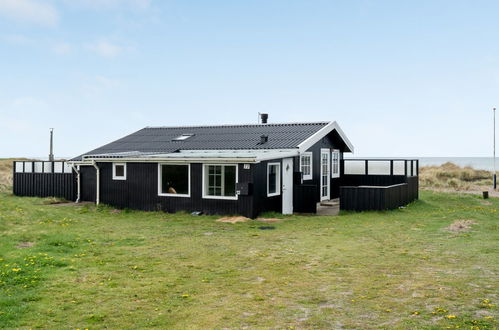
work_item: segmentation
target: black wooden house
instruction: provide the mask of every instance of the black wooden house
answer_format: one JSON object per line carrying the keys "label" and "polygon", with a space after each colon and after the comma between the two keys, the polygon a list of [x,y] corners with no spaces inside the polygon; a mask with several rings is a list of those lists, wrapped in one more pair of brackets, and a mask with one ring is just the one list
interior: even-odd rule
{"label": "black wooden house", "polygon": [[114,207],[150,210],[201,212],[208,214],[238,214],[253,218],[262,212],[273,211],[288,214],[299,212],[316,213],[319,207],[335,204],[327,201],[339,198],[340,209],[358,211],[392,209],[406,204],[418,198],[418,161],[397,159],[344,159],[344,153],[353,152],[353,146],[336,122],[301,123],[172,127],[148,127],[65,162],[14,161],[14,194],[22,196],[58,196],[71,200],[110,204]]}
{"label": "black wooden house", "polygon": [[308,201],[314,203],[339,197],[340,162],[344,152],[353,152],[353,147],[336,122],[306,123],[173,127],[147,127],[123,138],[86,153],[71,160],[77,174],[77,200],[108,204],[118,207],[148,210],[163,210],[169,212],[183,211],[225,214],[241,214],[252,218],[265,211],[273,211],[291,214],[295,211],[306,211],[302,205],[303,198],[294,198],[294,185],[299,181],[315,188],[306,192]]}

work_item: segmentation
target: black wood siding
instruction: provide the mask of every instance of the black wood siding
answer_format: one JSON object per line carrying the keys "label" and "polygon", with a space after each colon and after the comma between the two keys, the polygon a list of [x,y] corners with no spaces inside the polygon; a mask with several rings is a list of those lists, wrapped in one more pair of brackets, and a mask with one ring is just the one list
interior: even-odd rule
{"label": "black wood siding", "polygon": [[342,177],[343,182],[352,184],[350,185],[341,186],[340,191],[340,210],[360,211],[371,210],[384,210],[393,209],[407,204],[418,199],[419,177],[375,175],[346,175]]}
{"label": "black wood siding", "polygon": [[[202,197],[202,163],[191,163],[191,178],[190,197],[180,197],[158,196],[158,163],[127,163],[127,180],[112,180],[112,163],[98,163],[100,170],[100,202],[122,208],[128,208],[146,210],[162,210],[167,212],[188,211],[186,212],[200,211],[206,214],[240,214],[249,217],[255,217],[256,213],[253,204],[253,197],[240,195],[237,200],[208,199]],[[253,183],[252,168],[245,170],[243,164],[238,164],[238,182]]]}
{"label": "black wood siding", "polygon": [[92,166],[80,166],[80,201],[87,201],[96,202],[96,169]]}
{"label": "black wood siding", "polygon": [[13,193],[18,196],[45,197],[60,197],[70,201],[76,201],[76,175],[73,173],[14,173],[13,178]]}
{"label": "black wood siding", "polygon": [[[254,212],[257,214],[264,212],[268,212],[272,211],[277,212],[282,212],[282,159],[275,160],[265,161],[256,164],[252,164],[253,170],[253,177],[254,185],[253,190],[254,194],[253,199]],[[281,185],[281,194],[277,196],[267,197],[267,168],[269,163],[280,163],[281,172],[280,170],[281,175],[280,179]]]}
{"label": "black wood siding", "polygon": [[[321,172],[321,149],[340,149],[340,146],[336,145],[330,134],[319,141],[307,150],[307,152],[312,152],[312,180],[303,180],[303,184],[308,185],[315,185],[315,190],[314,192],[310,186],[308,189],[308,193],[312,193],[316,203],[320,202]],[[337,178],[331,178],[331,173],[329,174],[331,189],[329,197],[332,199],[340,197],[340,187],[341,181]],[[341,174],[343,171],[343,163],[341,159],[343,159],[343,152],[340,152],[340,172]],[[295,167],[296,171],[300,172],[300,160],[297,156],[295,161],[297,165]],[[332,162],[330,153],[329,158],[329,163],[330,169],[332,172],[331,164]]]}

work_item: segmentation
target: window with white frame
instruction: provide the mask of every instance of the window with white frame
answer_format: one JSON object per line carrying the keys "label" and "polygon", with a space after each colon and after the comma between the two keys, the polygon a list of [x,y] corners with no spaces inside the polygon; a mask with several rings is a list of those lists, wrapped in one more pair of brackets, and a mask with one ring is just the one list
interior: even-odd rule
{"label": "window with white frame", "polygon": [[270,196],[275,196],[280,195],[280,163],[269,163],[267,166],[267,196],[272,197]]}
{"label": "window with white frame", "polygon": [[158,166],[158,195],[161,196],[184,197],[190,197],[190,164],[163,164],[159,163]]}
{"label": "window with white frame", "polygon": [[126,163],[113,163],[113,180],[126,180]]}
{"label": "window with white frame", "polygon": [[226,199],[237,199],[236,191],[237,175],[237,165],[215,165],[205,164],[203,167],[203,198]]}
{"label": "window with white frame", "polygon": [[312,178],[312,152],[305,152],[300,155],[300,171],[302,172],[303,180],[311,180]]}
{"label": "window with white frame", "polygon": [[331,174],[332,178],[336,178],[340,177],[340,151],[338,150],[333,150],[331,160],[332,158]]}

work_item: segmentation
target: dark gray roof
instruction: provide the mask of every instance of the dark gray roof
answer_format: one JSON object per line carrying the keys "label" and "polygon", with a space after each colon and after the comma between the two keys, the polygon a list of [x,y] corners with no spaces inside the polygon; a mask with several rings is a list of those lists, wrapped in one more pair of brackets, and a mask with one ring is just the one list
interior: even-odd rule
{"label": "dark gray roof", "polygon": [[[127,136],[86,153],[83,155],[93,155],[131,152],[154,153],[170,153],[179,150],[254,149],[279,149],[296,148],[302,142],[328,124],[330,122],[317,122],[311,123],[266,124],[250,125],[193,126],[189,127],[147,127]],[[174,139],[183,134],[194,134],[184,141],[175,141]],[[261,144],[261,135],[268,135],[268,142]],[[79,160],[81,156],[72,159]]]}

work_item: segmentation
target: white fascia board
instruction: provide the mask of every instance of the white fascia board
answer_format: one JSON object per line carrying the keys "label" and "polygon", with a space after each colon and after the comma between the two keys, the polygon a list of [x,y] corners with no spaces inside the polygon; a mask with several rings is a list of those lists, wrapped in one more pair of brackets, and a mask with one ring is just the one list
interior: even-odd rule
{"label": "white fascia board", "polygon": [[[298,149],[265,149],[261,150],[219,150],[215,151],[211,150],[197,150],[181,151],[176,153],[145,157],[125,157],[119,158],[111,157],[107,158],[103,157],[93,158],[89,156],[82,161],[72,161],[76,165],[91,165],[92,161],[99,162],[176,162],[191,163],[195,162],[230,163],[257,163],[266,160],[277,159],[298,156]],[[228,156],[229,152],[233,155]],[[206,156],[202,155],[205,152]]]}
{"label": "white fascia board", "polygon": [[293,150],[276,152],[270,152],[257,156],[257,160],[259,161],[263,161],[277,159],[292,157],[298,156],[299,154],[298,148]]}
{"label": "white fascia board", "polygon": [[336,130],[345,143],[350,152],[354,153],[354,147],[336,121],[331,122],[315,133],[297,146],[300,152],[305,152],[316,143],[325,136],[334,130]]}
{"label": "white fascia board", "polygon": [[118,159],[114,158],[94,158],[86,159],[86,161],[79,161],[71,162],[77,165],[90,165],[94,162],[116,162],[117,160],[120,162],[154,162],[152,163],[163,162],[165,163],[170,162],[174,163],[177,162],[187,163],[202,162],[225,163],[254,163],[259,162],[254,158],[250,158],[246,157],[242,158],[229,158],[195,157],[170,157],[172,158],[164,157],[158,157],[154,158],[122,158]]}

